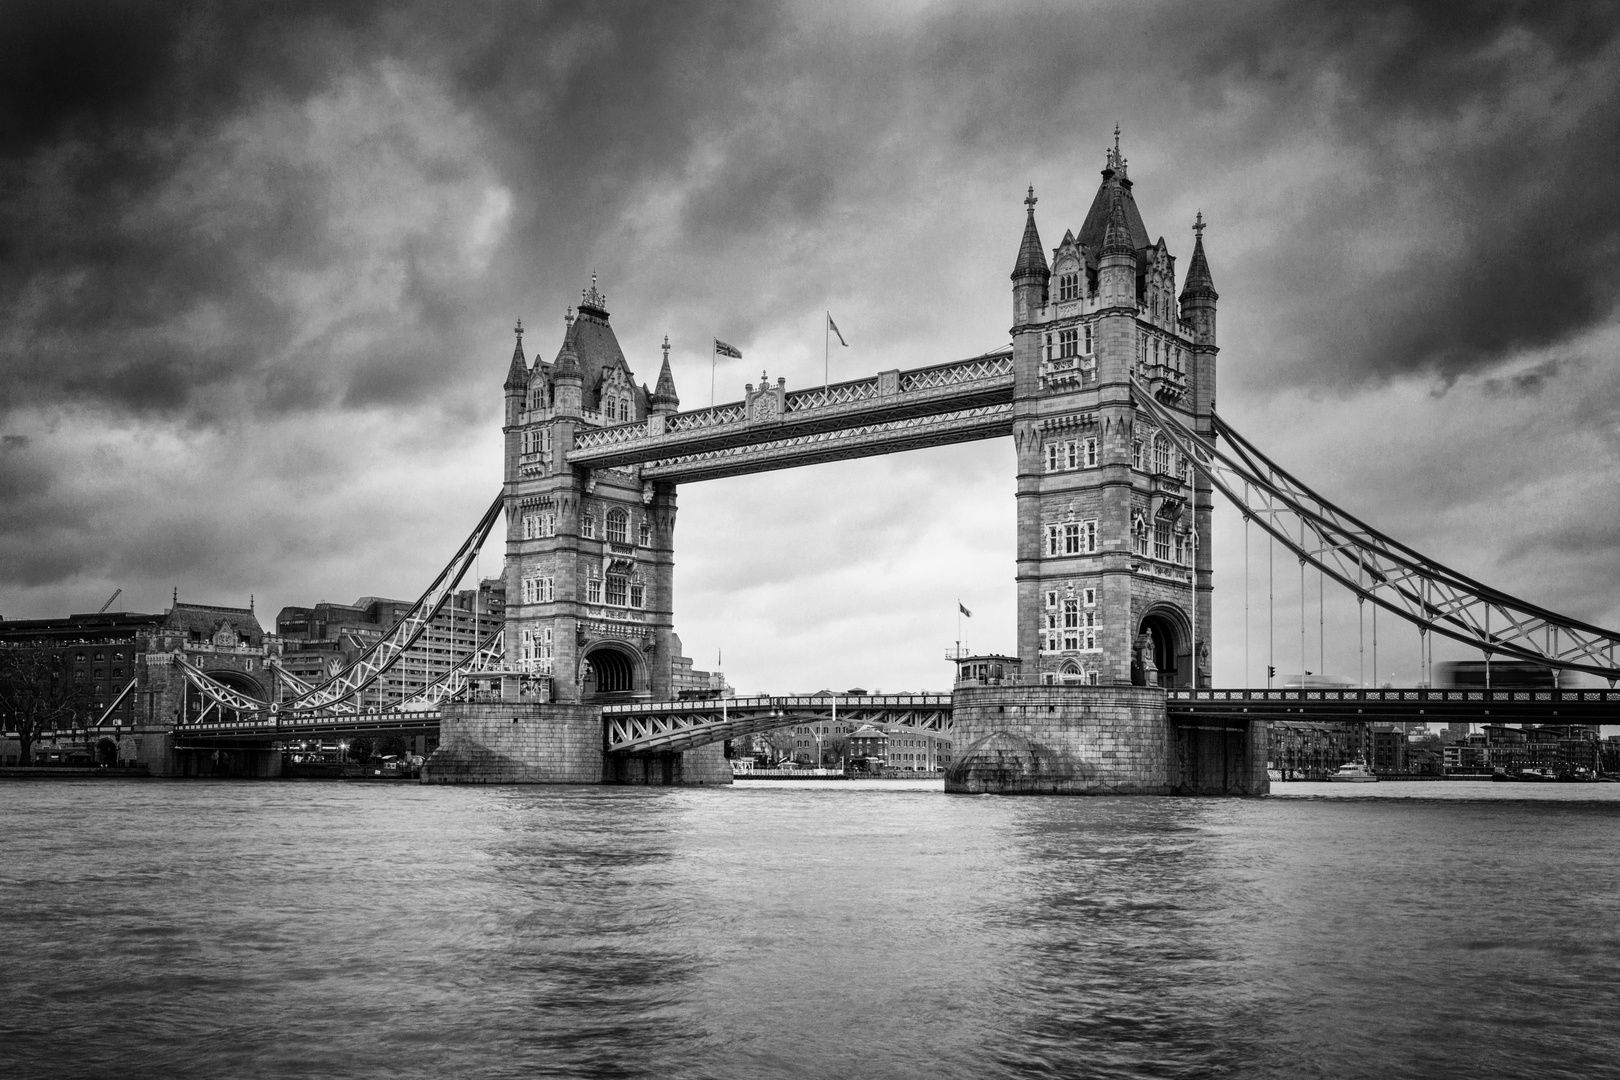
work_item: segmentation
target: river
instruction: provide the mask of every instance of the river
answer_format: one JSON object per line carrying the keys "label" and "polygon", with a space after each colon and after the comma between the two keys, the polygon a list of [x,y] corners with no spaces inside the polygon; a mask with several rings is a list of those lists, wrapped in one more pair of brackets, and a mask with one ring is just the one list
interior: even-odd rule
{"label": "river", "polygon": [[41,781],[0,784],[0,1073],[8,1077],[1368,1077],[1620,1075],[1620,785],[1288,784],[1266,799],[952,797],[929,784],[749,782],[730,789],[452,788],[378,783]]}

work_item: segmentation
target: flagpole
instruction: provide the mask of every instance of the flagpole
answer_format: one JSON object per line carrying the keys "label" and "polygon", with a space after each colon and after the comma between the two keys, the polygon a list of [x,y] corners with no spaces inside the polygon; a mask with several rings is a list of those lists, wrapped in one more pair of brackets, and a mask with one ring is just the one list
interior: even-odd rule
{"label": "flagpole", "polygon": [[824,313],[824,389],[830,385],[830,309]]}

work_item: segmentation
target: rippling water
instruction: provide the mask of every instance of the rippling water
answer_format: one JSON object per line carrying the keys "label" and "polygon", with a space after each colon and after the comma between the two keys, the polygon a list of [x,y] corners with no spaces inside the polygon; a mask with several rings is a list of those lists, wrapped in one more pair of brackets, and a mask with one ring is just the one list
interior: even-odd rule
{"label": "rippling water", "polygon": [[728,790],[453,788],[328,782],[17,782],[0,786],[0,1074],[11,1076],[426,1076],[443,1077],[1591,1076],[1620,1073],[1620,786],[1278,785],[1285,797],[1244,800],[953,797],[920,788],[747,784]]}

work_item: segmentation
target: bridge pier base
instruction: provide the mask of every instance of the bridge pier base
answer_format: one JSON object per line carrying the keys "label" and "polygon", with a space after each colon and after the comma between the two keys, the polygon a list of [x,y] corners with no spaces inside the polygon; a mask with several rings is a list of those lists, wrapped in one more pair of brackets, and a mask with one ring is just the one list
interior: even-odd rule
{"label": "bridge pier base", "polygon": [[599,707],[589,705],[547,704],[524,702],[459,702],[446,704],[442,709],[439,746],[422,768],[422,782],[469,784],[600,784],[603,778],[602,721]]}
{"label": "bridge pier base", "polygon": [[[1263,729],[1256,735],[1247,730],[1210,732],[1173,728],[1167,716],[1165,690],[1153,686],[1004,685],[976,687],[959,685],[953,694],[954,760],[946,775],[946,792],[1010,794],[1202,794],[1257,795],[1267,793]],[[1258,754],[1251,745],[1257,736],[1262,742]]]}
{"label": "bridge pier base", "polygon": [[597,705],[496,702],[449,703],[442,711],[439,747],[422,768],[423,783],[488,784],[598,784],[703,785],[731,783],[731,770],[719,743],[682,752],[605,755],[601,708]]}
{"label": "bridge pier base", "polygon": [[607,755],[603,782],[631,785],[682,786],[728,785],[733,782],[731,766],[724,756],[722,744],[714,743],[683,751],[672,752],[618,753]]}

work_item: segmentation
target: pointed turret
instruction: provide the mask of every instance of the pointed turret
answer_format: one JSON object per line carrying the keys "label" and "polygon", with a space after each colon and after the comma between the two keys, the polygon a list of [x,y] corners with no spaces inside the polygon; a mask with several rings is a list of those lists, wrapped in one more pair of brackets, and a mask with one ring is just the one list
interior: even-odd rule
{"label": "pointed turret", "polygon": [[1021,279],[1032,278],[1044,283],[1050,279],[1050,270],[1047,264],[1034,215],[1034,207],[1037,201],[1031,184],[1026,199],[1027,217],[1017,260],[1011,278],[1017,284]]}
{"label": "pointed turret", "polygon": [[679,399],[676,391],[669,359],[670,344],[667,334],[662,343],[663,357],[662,365],[655,388],[649,397],[649,401],[652,411],[660,413],[668,413],[676,411],[679,405]]}
{"label": "pointed turret", "polygon": [[1202,241],[1202,232],[1205,227],[1200,210],[1195,220],[1195,246],[1190,262],[1181,296],[1183,301],[1195,296],[1201,297],[1206,295],[1211,299],[1218,299]]}
{"label": "pointed turret", "polygon": [[1136,307],[1138,265],[1137,254],[1124,204],[1125,195],[1116,184],[1112,189],[1112,201],[1098,256],[1098,288],[1102,304],[1106,307]]}
{"label": "pointed turret", "polygon": [[1180,298],[1181,319],[1192,328],[1195,341],[1200,345],[1213,346],[1216,342],[1216,317],[1218,294],[1215,289],[1201,237],[1205,226],[1200,210],[1194,222],[1195,245]]}
{"label": "pointed turret", "polygon": [[1099,254],[1103,256],[1118,254],[1128,255],[1134,257],[1136,249],[1132,239],[1130,226],[1124,208],[1123,198],[1116,188],[1112,201],[1109,218],[1104,234]]}
{"label": "pointed turret", "polygon": [[516,390],[523,391],[527,389],[529,374],[527,363],[523,351],[522,339],[523,331],[521,319],[518,319],[515,329],[516,341],[507,378],[503,388],[508,391]]}
{"label": "pointed turret", "polygon": [[[584,374],[572,341],[573,334],[566,334],[558,355],[552,366],[551,375],[554,388],[555,410],[564,415],[579,415],[583,409]],[[573,322],[571,317],[569,323],[571,330]]]}
{"label": "pointed turret", "polygon": [[1049,283],[1051,272],[1045,257],[1034,216],[1034,208],[1037,200],[1030,185],[1025,201],[1027,212],[1026,222],[1016,264],[1011,277],[1013,284],[1015,325],[1021,325],[1031,320],[1047,304]]}

